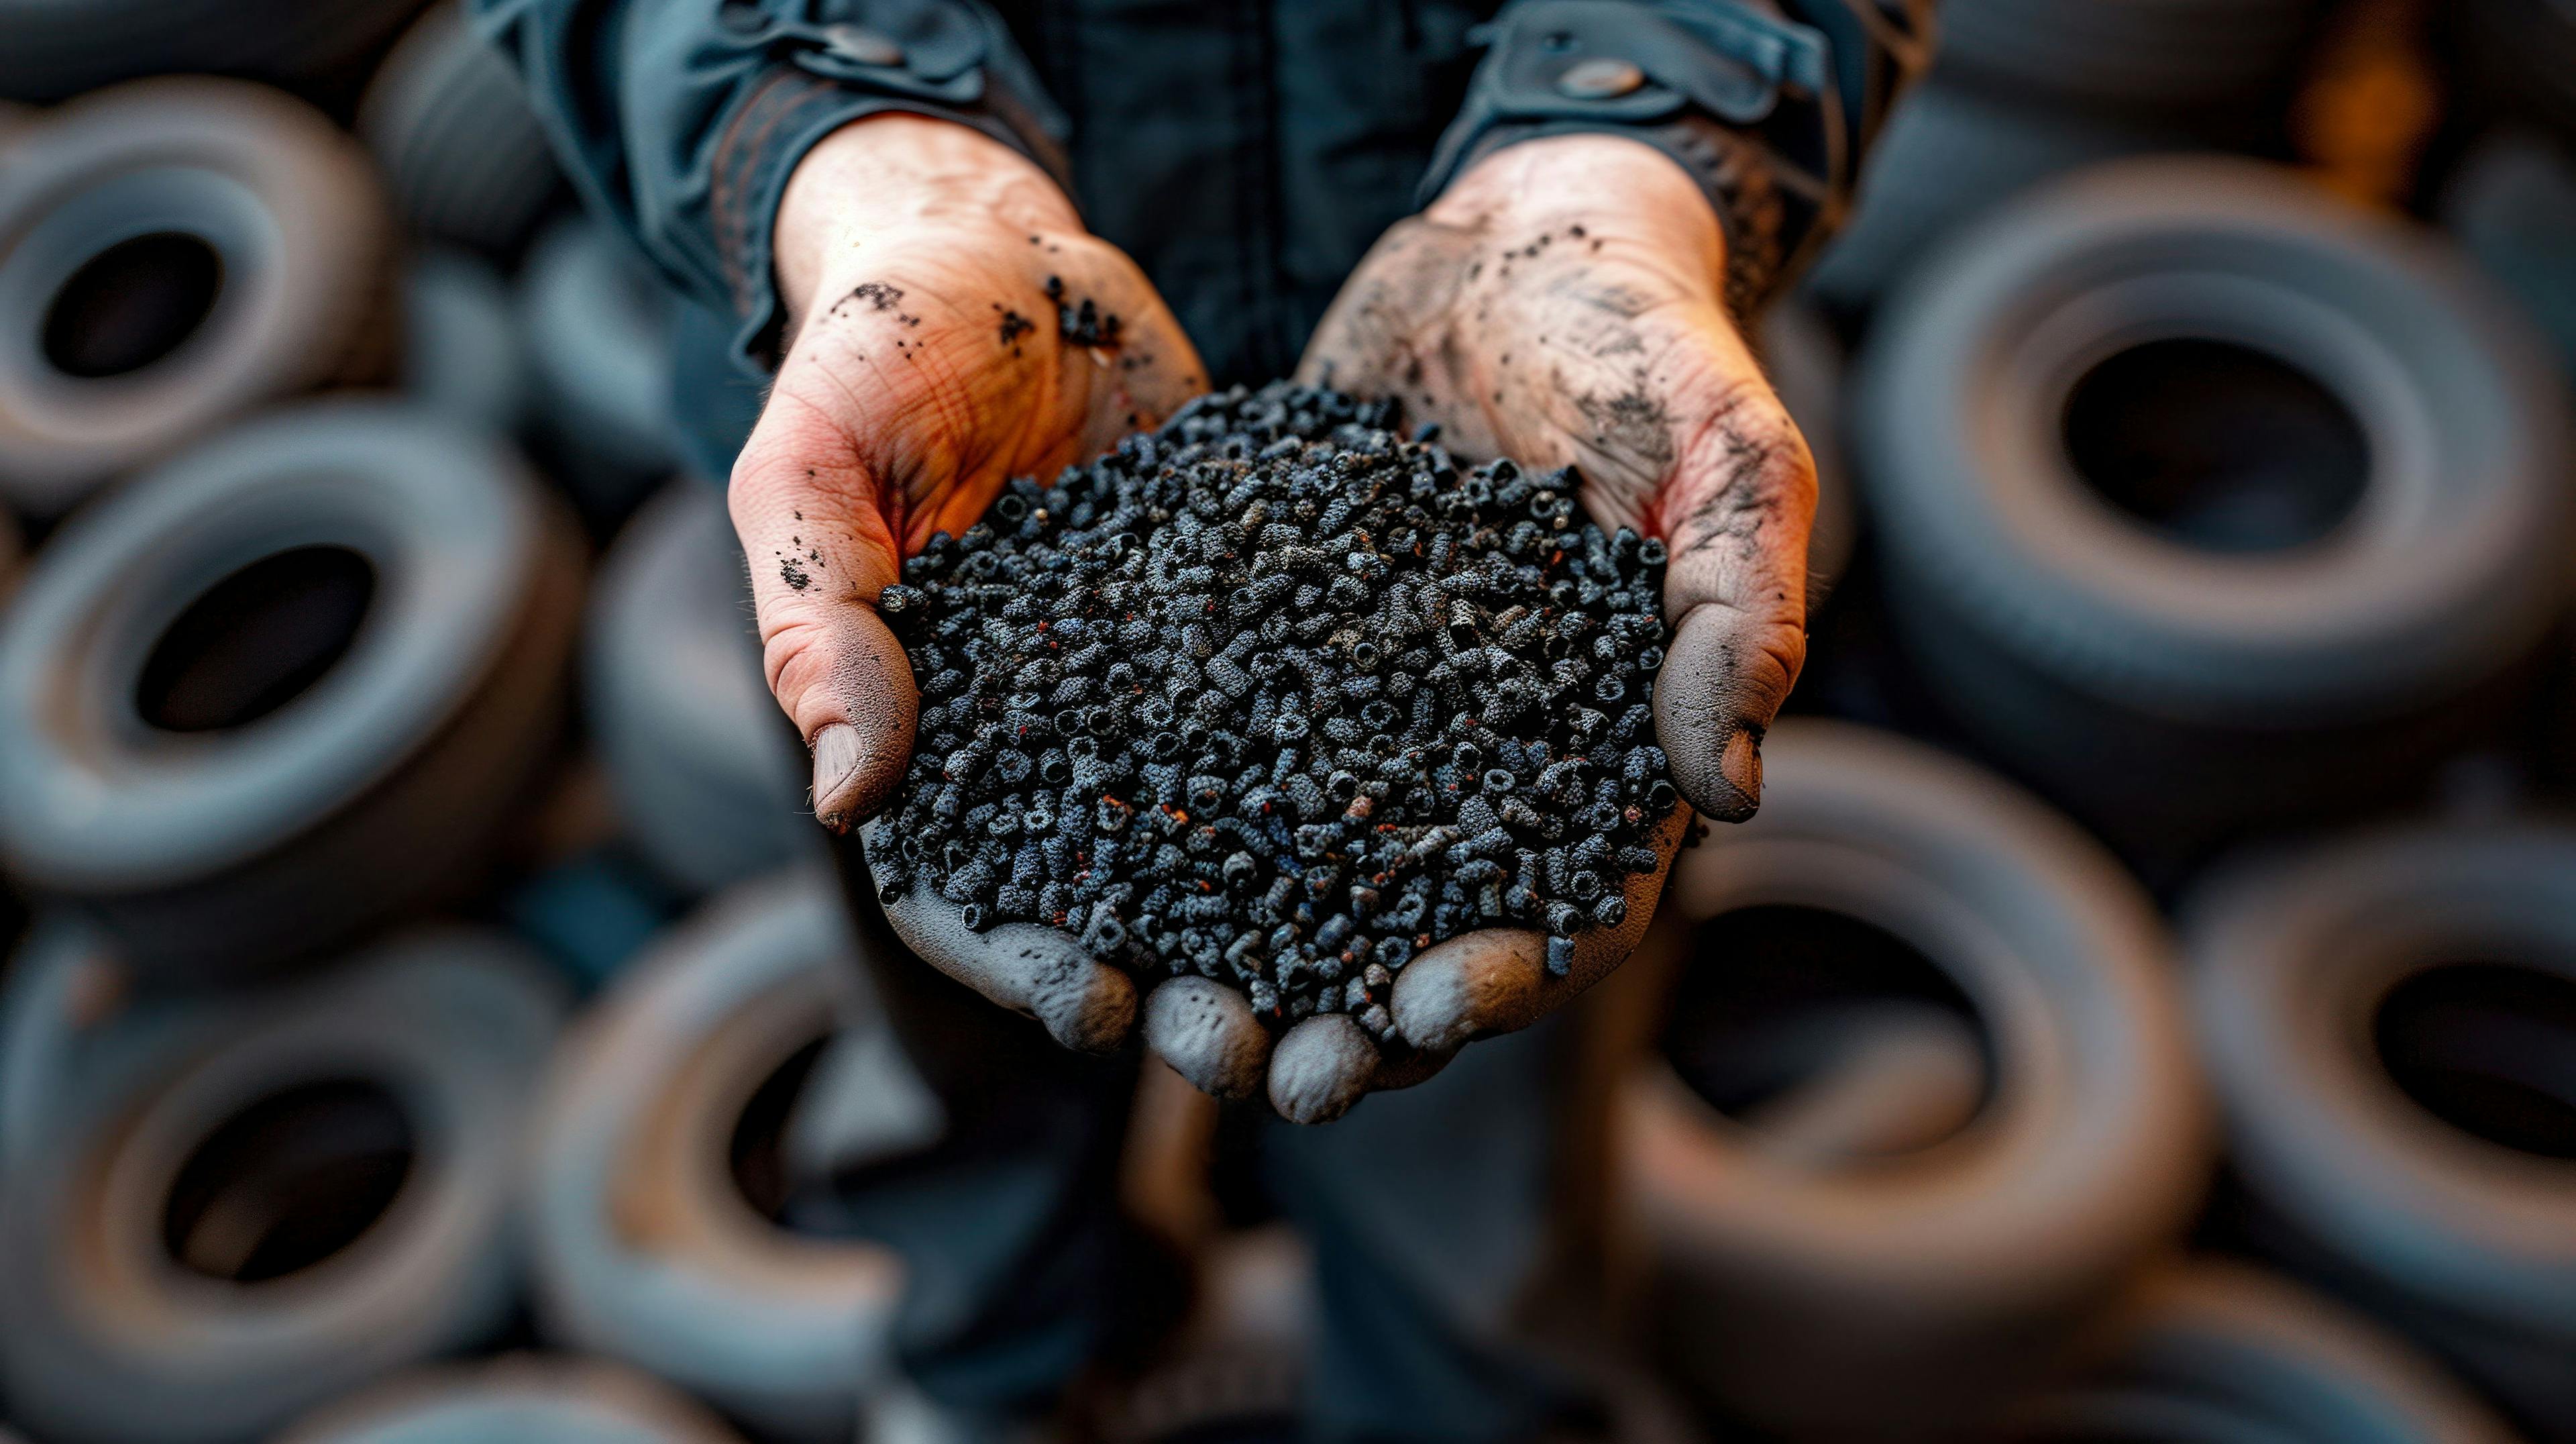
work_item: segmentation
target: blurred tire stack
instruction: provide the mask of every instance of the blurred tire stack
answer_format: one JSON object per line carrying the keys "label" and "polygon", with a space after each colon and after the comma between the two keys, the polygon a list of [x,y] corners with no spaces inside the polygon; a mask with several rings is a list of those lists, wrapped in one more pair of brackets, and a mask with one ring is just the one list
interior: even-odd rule
{"label": "blurred tire stack", "polygon": [[[1763,813],[1683,854],[1657,926],[1608,1011],[1625,1046],[1611,1116],[1633,1329],[1719,1437],[2160,1440],[2576,1440],[2576,853],[2575,442],[2569,373],[2576,260],[2576,9],[2553,1],[2044,5],[1955,0],[1935,76],[1892,117],[1855,221],[1782,314],[1822,315],[1852,359],[1819,470],[1849,474],[1861,540],[1813,620],[1809,672],[1768,744]],[[1802,417],[1814,384],[1773,345],[1774,381]]]}
{"label": "blurred tire stack", "polygon": [[800,1232],[798,1196],[816,1170],[919,1148],[941,1125],[864,991],[804,809],[795,740],[764,689],[742,565],[716,486],[676,474],[660,345],[670,306],[624,241],[575,211],[510,63],[480,40],[459,4],[33,0],[0,14],[0,638],[0,945],[0,1418],[39,1441],[635,1439],[844,1438],[880,1379],[899,1271],[882,1249]]}
{"label": "blurred tire stack", "polygon": [[[1770,739],[1764,811],[1685,852],[1648,945],[1605,995],[1601,1182],[1623,1397],[1616,1438],[2576,1441],[2576,648],[2576,458],[2564,361],[2576,355],[2576,11],[2563,0],[1950,0],[1939,71],[1892,119],[1854,224],[1758,344],[1822,471],[1809,677]],[[892,1371],[897,1259],[832,1227],[842,1190],[895,1174],[945,1126],[869,986],[804,809],[798,746],[766,694],[738,550],[717,487],[674,473],[666,299],[625,239],[574,211],[511,72],[453,4],[0,0],[0,871],[0,1420],[41,1441],[842,1440],[936,1429]],[[1211,1274],[1199,1347],[1127,1403],[1132,1437],[1180,1438],[1254,1399],[1277,1429],[1310,1311],[1295,1262]]]}

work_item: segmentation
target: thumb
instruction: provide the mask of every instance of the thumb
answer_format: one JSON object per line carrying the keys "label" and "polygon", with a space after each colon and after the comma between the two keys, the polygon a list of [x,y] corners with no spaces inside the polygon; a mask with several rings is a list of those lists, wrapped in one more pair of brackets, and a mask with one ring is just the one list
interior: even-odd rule
{"label": "thumb", "polygon": [[1683,448],[1659,503],[1661,528],[1671,548],[1664,602],[1674,630],[1653,699],[1657,731],[1678,787],[1697,811],[1719,821],[1743,821],[1754,813],[1761,795],[1760,742],[1799,674],[1805,657],[1805,556],[1815,497],[1814,465],[1806,444],[1767,385],[1754,377]]}
{"label": "thumb", "polygon": [[820,822],[838,832],[875,814],[885,804],[908,765],[917,724],[918,692],[903,647],[874,608],[880,593],[900,576],[900,552],[875,499],[876,485],[848,455],[837,430],[774,399],[737,462],[728,496],[748,563],[767,681],[813,755],[811,803]]}

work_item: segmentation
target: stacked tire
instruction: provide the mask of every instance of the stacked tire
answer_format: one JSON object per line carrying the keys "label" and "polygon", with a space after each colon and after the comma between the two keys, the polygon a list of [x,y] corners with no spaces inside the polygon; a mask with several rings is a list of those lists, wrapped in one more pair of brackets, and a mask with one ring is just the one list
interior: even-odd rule
{"label": "stacked tire", "polygon": [[576,1440],[607,1444],[735,1444],[739,1437],[702,1407],[647,1378],[602,1363],[538,1357],[514,1357],[479,1366],[426,1370],[403,1377],[317,1413],[281,1437],[281,1444],[476,1444],[496,1440]]}
{"label": "stacked tire", "polygon": [[872,1243],[802,1234],[783,1223],[800,1178],[811,1181],[819,1148],[837,1169],[898,1159],[936,1139],[939,1109],[901,1055],[854,954],[837,889],[818,871],[751,883],[710,904],[631,966],[567,1038],[538,1101],[532,1188],[538,1311],[549,1338],[652,1371],[778,1436],[842,1438],[862,1405],[890,1376],[892,1324],[903,1275],[892,1251]]}
{"label": "stacked tire", "polygon": [[[449,929],[394,939],[305,984],[217,1004],[138,1002],[51,1058],[31,1136],[13,1137],[0,1217],[0,1296],[13,1325],[0,1340],[0,1370],[14,1414],[50,1439],[222,1441],[259,1435],[387,1369],[478,1343],[499,1331],[513,1300],[518,1257],[514,1209],[520,1103],[543,1064],[562,1006],[554,980],[516,944],[488,934]],[[60,953],[15,978],[9,1000],[13,1043],[31,1033],[23,1010],[60,1004],[53,970],[95,966],[79,953]]]}
{"label": "stacked tire", "polygon": [[807,808],[797,740],[771,697],[761,665],[742,553],[720,494],[706,483],[684,478],[668,487],[632,519],[611,546],[592,600],[586,647],[586,704],[602,759],[633,842],[664,878],[695,895],[777,871],[820,850],[821,837]]}
{"label": "stacked tire", "polygon": [[147,972],[201,982],[249,974],[343,944],[387,918],[459,894],[555,741],[584,565],[568,524],[506,445],[397,404],[340,399],[269,415],[182,457],[69,524],[45,549],[0,628],[0,847],[20,881],[91,915]]}
{"label": "stacked tire", "polygon": [[[26,513],[57,516],[121,473],[167,455],[255,407],[319,387],[382,382],[395,361],[394,234],[365,152],[305,104],[240,81],[149,79],[92,94],[40,115],[9,135],[0,175],[0,503]],[[70,15],[88,6],[24,6]]]}
{"label": "stacked tire", "polygon": [[1679,977],[1658,1048],[1621,1094],[1615,1124],[1629,1203],[1654,1262],[1652,1334],[1674,1368],[1723,1417],[1798,1437],[1966,1430],[2081,1362],[2072,1349],[2183,1233],[2206,1185],[2211,1153],[2168,936],[2134,883],[2067,823],[1991,776],[1918,745],[1844,724],[1794,722],[1769,737],[1763,812],[1681,855],[1651,951]]}
{"label": "stacked tire", "polygon": [[2079,166],[2134,154],[2240,147],[2263,134],[2268,107],[2297,66],[2323,6],[2316,0],[2099,0],[2073,5],[2044,0],[1945,0],[1938,13],[1940,42],[1933,76],[1895,109],[1869,161],[1851,224],[1822,257],[1810,284],[1815,292],[1843,311],[1867,309],[1917,266],[1930,247],[2026,189]]}
{"label": "stacked tire", "polygon": [[2013,1441],[2113,1441],[2266,1439],[2292,1444],[2512,1444],[2511,1426],[2421,1354],[2318,1295],[2241,1265],[2195,1260],[2150,1279],[2117,1326],[2117,1343],[2080,1383],[2021,1405],[1999,1433]]}
{"label": "stacked tire", "polygon": [[[900,1273],[889,1249],[847,1236],[833,1179],[926,1147],[944,1125],[868,992],[805,801],[798,745],[769,697],[721,488],[673,478],[669,297],[620,236],[575,215],[513,61],[485,42],[462,4],[0,0],[0,863],[10,950],[0,985],[0,1411],[42,1439],[220,1444],[269,1437],[393,1444],[568,1437],[702,1444],[756,1437],[847,1438],[888,1377]],[[555,1353],[454,1363],[535,1331]],[[602,992],[558,1048],[570,993]]]}
{"label": "stacked tire", "polygon": [[2172,113],[2240,106],[2280,87],[2322,7],[2317,0],[2101,0],[2073,7],[2044,0],[1948,0],[1940,10],[1944,62],[1961,73],[2009,89],[2104,109]]}
{"label": "stacked tire", "polygon": [[536,239],[520,277],[519,314],[544,410],[542,437],[548,455],[584,514],[611,525],[672,474],[680,461],[670,419],[673,300],[622,239],[600,222],[576,218],[557,222]]}
{"label": "stacked tire", "polygon": [[2576,1380],[2564,1363],[2576,1347],[2576,979],[2576,833],[2560,825],[2406,826],[2241,861],[2204,884],[2186,911],[2194,1000],[2250,1215],[2243,1231],[2283,1261],[2365,1305],[2485,1388],[2537,1439],[2576,1440]]}
{"label": "stacked tire", "polygon": [[2427,236],[2336,202],[2285,172],[2242,161],[2157,159],[2113,164],[2067,178],[2000,211],[1928,262],[1881,318],[1863,362],[1854,437],[1883,551],[1891,616],[1930,689],[1986,748],[2123,843],[2190,856],[2248,828],[2280,826],[2419,791],[2434,761],[2508,708],[2568,592],[2570,438],[2565,400],[2541,342],[2467,270]]}
{"label": "stacked tire", "polygon": [[0,100],[56,102],[118,81],[166,73],[216,73],[328,89],[417,9],[421,0],[354,0],[318,7],[295,0],[89,0],[72,5],[50,0],[11,0],[0,8],[0,31],[11,41],[0,57]]}
{"label": "stacked tire", "polygon": [[508,57],[476,35],[461,2],[442,0],[410,27],[377,71],[360,106],[358,128],[386,178],[396,212],[413,233],[506,256],[522,244],[562,185],[546,139]]}

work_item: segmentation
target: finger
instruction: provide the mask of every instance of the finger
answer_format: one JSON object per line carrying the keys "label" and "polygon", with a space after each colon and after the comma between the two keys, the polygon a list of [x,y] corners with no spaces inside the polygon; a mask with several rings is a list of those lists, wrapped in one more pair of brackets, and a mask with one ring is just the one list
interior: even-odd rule
{"label": "finger", "polygon": [[1271,1041],[1242,994],[1203,977],[1181,976],[1162,983],[1147,996],[1143,1023],[1146,1043],[1181,1076],[1203,1092],[1224,1100],[1251,1098],[1260,1086],[1271,1054]]}
{"label": "finger", "polygon": [[1279,1039],[1270,1059],[1267,1090],[1275,1111],[1293,1123],[1317,1124],[1336,1120],[1369,1091],[1379,1060],[1376,1046],[1357,1022],[1346,1014],[1316,1014],[1295,1025]]}
{"label": "finger", "polygon": [[1765,382],[1750,376],[1690,439],[1658,506],[1660,527],[1672,551],[1665,586],[1666,611],[1674,629],[1654,696],[1657,731],[1679,790],[1702,814],[1731,823],[1752,816],[1761,796],[1760,742],[1799,674],[1805,655],[1805,554],[1815,495],[1814,466],[1806,444]]}
{"label": "finger", "polygon": [[1409,1046],[1399,1034],[1381,1043],[1379,1061],[1370,1082],[1370,1092],[1381,1092],[1401,1090],[1419,1085],[1442,1071],[1456,1055],[1452,1052],[1432,1052]]}
{"label": "finger", "polygon": [[1563,976],[1550,975],[1545,965],[1547,936],[1528,929],[1483,929],[1444,941],[1419,955],[1396,975],[1389,1007],[1400,1036],[1413,1047],[1435,1053],[1451,1052],[1476,1038],[1526,1027],[1581,993],[1624,961],[1642,939],[1680,840],[1691,821],[1690,809],[1677,806],[1652,839],[1659,861],[1653,872],[1629,875],[1622,892],[1624,913],[1617,926],[1588,928],[1575,936],[1572,964]]}
{"label": "finger", "polygon": [[736,464],[729,492],[730,508],[746,554],[769,685],[812,752],[812,804],[818,818],[837,831],[873,815],[889,798],[911,755],[919,695],[902,646],[873,608],[880,592],[899,577],[899,555],[868,478],[857,473],[846,437],[825,417],[787,389],[774,396]]}
{"label": "finger", "polygon": [[[1060,1044],[1081,1052],[1106,1053],[1121,1047],[1134,1030],[1138,1008],[1135,986],[1126,974],[1093,958],[1072,935],[1034,923],[1005,923],[979,932],[969,927],[963,910],[922,884],[886,904],[887,918],[903,942],[936,968],[1002,1006],[1036,1018]],[[892,844],[882,819],[862,834],[872,856]]]}

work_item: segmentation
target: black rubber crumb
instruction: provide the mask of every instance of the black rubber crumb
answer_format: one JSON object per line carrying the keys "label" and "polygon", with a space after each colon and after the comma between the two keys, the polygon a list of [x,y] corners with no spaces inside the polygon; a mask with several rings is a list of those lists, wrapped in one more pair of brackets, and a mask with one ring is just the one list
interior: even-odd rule
{"label": "black rubber crumb", "polygon": [[999,339],[1002,345],[1013,345],[1022,337],[1035,331],[1036,325],[1014,310],[1005,310],[999,324]]}
{"label": "black rubber crumb", "polygon": [[1578,932],[1624,921],[1624,880],[1657,865],[1650,839],[1677,803],[1664,755],[1653,743],[1652,690],[1662,659],[1662,542],[1584,522],[1571,471],[1534,477],[1506,461],[1467,470],[1432,441],[1399,438],[1394,405],[1279,384],[1196,400],[1164,426],[1046,484],[1017,479],[964,537],[934,536],[878,601],[921,683],[920,741],[890,817],[897,852],[876,862],[889,901],[923,880],[963,909],[972,928],[1029,920],[1073,931],[1091,953],[1148,981],[1188,971],[1241,988],[1266,1024],[1280,1028],[1317,1012],[1347,1012],[1384,1040],[1391,980],[1424,947],[1485,926],[1544,930],[1550,968],[1567,969]]}
{"label": "black rubber crumb", "polygon": [[790,557],[782,559],[780,567],[780,578],[795,591],[805,591],[811,584],[811,577],[804,569],[798,558]]}
{"label": "black rubber crumb", "polygon": [[1045,283],[1045,292],[1056,309],[1059,333],[1067,341],[1077,346],[1113,349],[1120,345],[1121,318],[1114,313],[1101,311],[1093,300],[1086,298],[1076,304],[1067,302],[1065,285],[1059,276],[1049,275]]}

